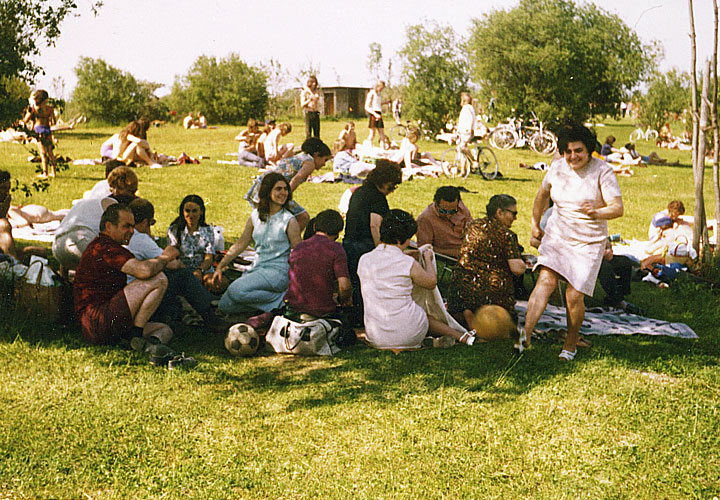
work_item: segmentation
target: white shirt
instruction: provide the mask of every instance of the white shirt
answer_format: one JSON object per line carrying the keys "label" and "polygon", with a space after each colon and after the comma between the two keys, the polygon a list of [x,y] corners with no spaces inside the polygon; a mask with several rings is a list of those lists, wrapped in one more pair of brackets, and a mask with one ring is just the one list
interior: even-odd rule
{"label": "white shirt", "polygon": [[366,97],[365,106],[365,111],[371,114],[382,114],[382,101],[380,95],[374,90],[376,89],[371,89],[368,93]]}
{"label": "white shirt", "polygon": [[461,138],[466,141],[473,137],[476,118],[475,108],[470,104],[465,104],[462,108],[458,120],[457,131]]}

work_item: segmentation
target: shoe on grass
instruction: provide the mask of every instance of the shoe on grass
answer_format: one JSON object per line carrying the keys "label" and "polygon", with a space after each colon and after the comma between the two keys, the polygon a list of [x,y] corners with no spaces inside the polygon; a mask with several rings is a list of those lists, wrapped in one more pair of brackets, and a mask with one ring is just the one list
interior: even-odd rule
{"label": "shoe on grass", "polygon": [[175,353],[172,349],[165,345],[161,344],[159,338],[152,336],[147,337],[133,337],[130,342],[131,348],[135,351],[141,353],[147,353],[155,357],[164,357],[170,354],[175,355]]}
{"label": "shoe on grass", "polygon": [[185,357],[183,352],[183,354],[175,356],[167,362],[168,369],[191,368],[197,365],[197,361],[192,357]]}

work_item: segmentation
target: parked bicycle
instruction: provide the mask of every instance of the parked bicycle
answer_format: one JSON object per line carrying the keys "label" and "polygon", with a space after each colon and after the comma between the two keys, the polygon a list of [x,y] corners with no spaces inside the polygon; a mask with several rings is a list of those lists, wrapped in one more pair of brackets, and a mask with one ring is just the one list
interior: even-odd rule
{"label": "parked bicycle", "polygon": [[421,120],[415,124],[411,120],[407,120],[403,123],[398,123],[391,128],[389,132],[390,139],[394,141],[399,142],[406,136],[408,128],[413,127],[417,129],[421,139],[427,140],[431,140],[434,134]]}
{"label": "parked bicycle", "polygon": [[490,139],[490,144],[497,149],[508,150],[514,147],[523,147],[528,144],[530,149],[537,153],[547,155],[554,154],[557,147],[557,138],[552,132],[544,128],[543,122],[538,119],[534,112],[532,114],[531,125],[523,125],[523,120],[519,118],[510,117],[507,124],[501,124],[493,129]]}
{"label": "parked bicycle", "polygon": [[632,143],[634,143],[641,139],[650,142],[655,142],[658,138],[659,134],[657,130],[653,129],[649,126],[644,130],[640,126],[630,134],[629,141]]}
{"label": "parked bicycle", "polygon": [[444,174],[448,177],[461,176],[464,180],[471,174],[481,174],[485,179],[492,180],[496,178],[498,173],[498,164],[496,156],[492,148],[478,144],[478,137],[474,137],[469,144],[463,146],[457,143],[458,139],[458,134],[446,135],[445,140],[456,145],[446,150],[442,155],[441,160]]}

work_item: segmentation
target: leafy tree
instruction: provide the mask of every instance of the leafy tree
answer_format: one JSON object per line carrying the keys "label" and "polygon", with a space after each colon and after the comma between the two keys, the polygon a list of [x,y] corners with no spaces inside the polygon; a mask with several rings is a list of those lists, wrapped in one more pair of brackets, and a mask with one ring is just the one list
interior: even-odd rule
{"label": "leafy tree", "polygon": [[[60,26],[63,20],[77,8],[75,0],[0,0],[0,127],[10,124],[20,117],[23,108],[27,103],[29,93],[21,98],[18,94],[18,80],[29,84],[41,70],[33,61],[40,53],[41,47],[53,45],[60,34]],[[95,12],[101,3],[93,1],[90,8]]]}
{"label": "leafy tree", "polygon": [[170,101],[177,112],[202,111],[210,122],[219,123],[244,124],[250,116],[259,119],[264,116],[268,105],[267,77],[262,69],[250,66],[241,60],[237,54],[231,54],[226,58],[218,60],[214,57],[200,56],[184,77],[176,78]]}
{"label": "leafy tree", "polygon": [[440,130],[449,117],[453,116],[459,112],[460,92],[467,89],[468,79],[466,71],[467,64],[460,52],[455,32],[448,26],[442,26],[435,22],[427,21],[423,24],[406,27],[406,43],[399,53],[404,62],[403,73],[405,84],[403,92],[403,108],[409,116],[423,122],[432,130]]}
{"label": "leafy tree", "polygon": [[650,126],[658,130],[671,118],[676,118],[690,107],[690,79],[687,73],[673,69],[666,73],[656,73],[650,78],[645,95],[641,98],[639,118],[641,125]]}
{"label": "leafy tree", "polygon": [[104,60],[81,57],[75,69],[78,81],[72,95],[73,105],[90,118],[116,124],[133,120],[141,116],[152,119],[156,117],[144,115],[152,108],[152,102],[156,99],[153,93],[159,86],[158,84],[136,80],[133,75],[107,64]]}
{"label": "leafy tree", "polygon": [[616,114],[620,100],[647,74],[657,53],[654,47],[642,44],[637,34],[619,18],[589,3],[578,6],[571,0],[520,0],[519,5],[511,10],[494,10],[473,21],[467,48],[475,83],[480,84],[487,97],[495,97],[498,112],[510,114],[513,110],[520,115],[535,111],[542,120],[584,120],[596,114]]}

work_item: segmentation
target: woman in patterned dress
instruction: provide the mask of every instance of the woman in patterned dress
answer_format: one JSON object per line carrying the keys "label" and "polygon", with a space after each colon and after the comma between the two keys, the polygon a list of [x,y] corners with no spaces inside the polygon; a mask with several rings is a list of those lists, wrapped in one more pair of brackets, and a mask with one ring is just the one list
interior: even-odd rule
{"label": "woman in patterned dress", "polygon": [[448,297],[448,310],[460,321],[470,325],[476,310],[484,305],[491,304],[498,305],[504,308],[515,318],[514,276],[524,274],[526,267],[516,235],[510,228],[517,216],[517,202],[512,196],[505,194],[492,196],[486,207],[487,217],[469,222],[465,228],[457,265],[453,272]]}

